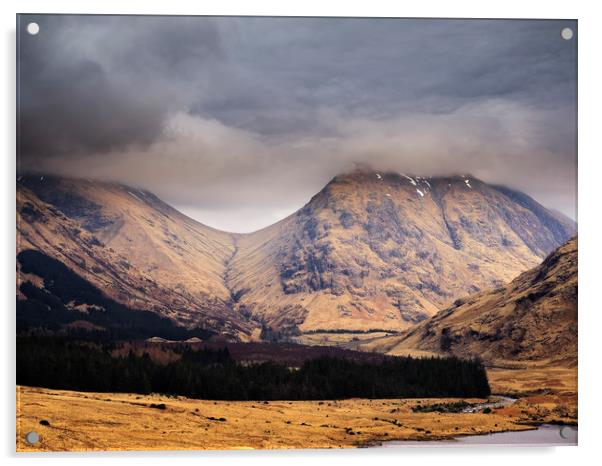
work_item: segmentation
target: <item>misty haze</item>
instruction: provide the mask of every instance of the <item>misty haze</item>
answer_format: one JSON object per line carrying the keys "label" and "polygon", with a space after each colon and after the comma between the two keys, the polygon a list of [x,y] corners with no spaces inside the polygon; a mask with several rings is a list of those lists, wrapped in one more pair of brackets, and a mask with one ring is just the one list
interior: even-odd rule
{"label": "misty haze", "polygon": [[46,16],[41,35],[24,37],[20,44],[20,170],[113,180],[150,190],[199,221],[227,231],[248,232],[267,226],[295,211],[332,178],[358,164],[420,176],[470,174],[488,182],[519,189],[546,205],[576,220],[576,42],[560,40],[559,32],[569,21],[418,20],[254,18]]}

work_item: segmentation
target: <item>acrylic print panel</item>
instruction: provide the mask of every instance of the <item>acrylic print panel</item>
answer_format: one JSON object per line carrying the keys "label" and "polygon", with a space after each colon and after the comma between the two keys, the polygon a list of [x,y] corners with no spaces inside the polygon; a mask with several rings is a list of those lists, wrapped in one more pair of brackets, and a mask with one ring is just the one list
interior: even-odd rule
{"label": "acrylic print panel", "polygon": [[576,445],[577,436],[576,20],[520,20],[36,15],[18,15],[18,112],[16,345],[17,451],[326,448],[498,444]]}

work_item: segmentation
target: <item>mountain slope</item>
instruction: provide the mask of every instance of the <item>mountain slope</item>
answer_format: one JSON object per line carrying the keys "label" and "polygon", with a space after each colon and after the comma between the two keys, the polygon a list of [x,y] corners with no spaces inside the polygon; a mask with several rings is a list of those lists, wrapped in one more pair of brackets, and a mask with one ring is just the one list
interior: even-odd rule
{"label": "mountain slope", "polygon": [[22,298],[17,300],[17,311],[16,316],[17,334],[23,334],[35,329],[43,329],[42,334],[77,335],[94,333],[96,337],[103,339],[121,339],[161,337],[170,339],[209,338],[216,332],[197,327],[190,329],[179,326],[172,320],[149,311],[135,310],[122,305],[107,297],[104,293],[60,262],[39,251],[33,250],[24,250],[17,255],[17,260],[21,270],[27,279],[18,286]]}
{"label": "mountain slope", "polygon": [[577,294],[578,284],[577,261],[578,261],[576,236],[552,253],[538,266],[522,274],[505,287],[457,300],[452,307],[421,323],[401,336],[391,337],[370,343],[371,348],[394,354],[401,354],[417,350],[438,353],[452,353],[461,357],[478,356],[487,361],[512,360],[528,361],[533,360],[549,360],[575,363],[577,354]]}
{"label": "mountain slope", "polygon": [[230,265],[229,286],[238,299],[238,308],[277,332],[294,335],[306,331],[344,329],[405,329],[445,308],[459,296],[502,285],[523,271],[539,263],[549,252],[567,240],[575,231],[575,225],[561,219],[524,194],[487,184],[468,176],[433,178],[410,177],[403,174],[359,171],[336,177],[301,210],[276,224],[255,233],[238,237],[236,253]]}
{"label": "mountain slope", "polygon": [[23,177],[18,181],[17,202],[17,214],[18,252],[29,249],[39,250],[63,263],[104,292],[111,298],[134,309],[152,310],[188,327],[202,323],[226,333],[249,332],[249,328],[232,309],[229,290],[224,286],[225,265],[233,253],[233,243],[230,235],[202,225],[185,216],[161,201],[151,193],[126,187],[116,184],[48,177]]}

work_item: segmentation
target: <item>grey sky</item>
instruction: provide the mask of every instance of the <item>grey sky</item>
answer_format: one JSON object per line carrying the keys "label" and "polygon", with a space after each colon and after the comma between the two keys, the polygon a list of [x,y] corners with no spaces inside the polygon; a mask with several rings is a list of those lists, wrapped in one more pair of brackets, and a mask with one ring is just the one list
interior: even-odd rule
{"label": "grey sky", "polygon": [[575,21],[248,18],[68,16],[20,16],[21,25],[34,21],[40,23],[40,34],[30,37],[23,26],[19,33],[20,110],[19,119],[20,169],[115,180],[146,188],[205,224],[232,231],[250,231],[266,225],[298,209],[333,176],[357,163],[423,175],[470,173],[484,180],[522,189],[544,204],[576,218],[576,38],[567,42],[560,37],[562,27],[578,28]]}

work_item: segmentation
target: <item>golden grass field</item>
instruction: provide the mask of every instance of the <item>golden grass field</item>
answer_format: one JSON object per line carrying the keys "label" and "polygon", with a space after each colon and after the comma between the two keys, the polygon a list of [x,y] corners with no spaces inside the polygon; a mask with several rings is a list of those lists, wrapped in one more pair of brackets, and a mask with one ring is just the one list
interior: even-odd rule
{"label": "golden grass field", "polygon": [[[242,402],[197,400],[156,395],[145,396],[133,394],[88,393],[17,386],[17,451],[164,450],[239,449],[348,448],[377,444],[389,440],[429,440],[502,431],[531,429],[534,423],[549,422],[577,423],[577,396],[571,381],[576,381],[576,369],[557,369],[546,375],[543,369],[539,376],[531,371],[493,370],[490,377],[494,391],[517,393],[548,387],[543,393],[526,395],[510,406],[493,410],[492,414],[476,413],[414,413],[411,409],[414,405],[456,401],[452,399],[401,399],[379,400],[355,399],[336,401],[302,401]],[[29,431],[36,431],[42,437],[40,443],[32,447],[23,440]],[[160,403],[167,405],[165,410],[150,407]],[[49,421],[47,426],[39,424],[41,420]]]}
{"label": "golden grass field", "polygon": [[577,387],[577,367],[551,366],[542,366],[533,365],[525,366],[519,370],[495,368],[491,368],[487,370],[488,378],[493,393],[502,393],[512,395],[522,395],[531,394],[537,391],[564,396],[571,396],[575,398],[574,403],[576,407]]}

